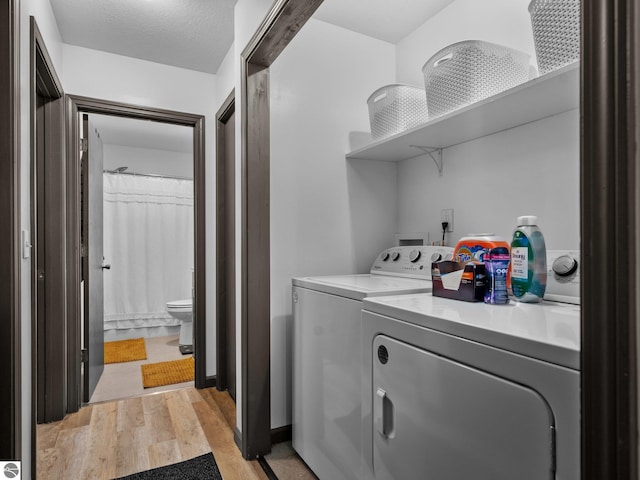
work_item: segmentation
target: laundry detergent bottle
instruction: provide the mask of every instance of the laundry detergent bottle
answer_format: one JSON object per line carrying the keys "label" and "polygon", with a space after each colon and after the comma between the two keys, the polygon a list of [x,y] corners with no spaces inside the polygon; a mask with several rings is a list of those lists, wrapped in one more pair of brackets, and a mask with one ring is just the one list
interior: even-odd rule
{"label": "laundry detergent bottle", "polygon": [[517,219],[518,225],[514,232],[511,244],[511,282],[513,294],[517,301],[527,303],[537,303],[542,301],[546,287],[547,274],[545,242],[541,230],[537,227],[537,216],[521,216]]}

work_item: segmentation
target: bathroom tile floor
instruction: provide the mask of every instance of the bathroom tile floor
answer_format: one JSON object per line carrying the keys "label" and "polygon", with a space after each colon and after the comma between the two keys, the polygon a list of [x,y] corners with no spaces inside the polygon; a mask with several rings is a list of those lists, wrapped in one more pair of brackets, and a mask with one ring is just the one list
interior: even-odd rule
{"label": "bathroom tile floor", "polygon": [[141,371],[140,366],[143,364],[182,359],[188,356],[181,354],[178,347],[178,335],[160,337],[146,338],[145,343],[147,355],[146,360],[105,365],[104,371],[91,398],[89,403],[95,403],[138,396],[145,394],[173,390],[195,385],[193,381],[152,388],[143,389]]}

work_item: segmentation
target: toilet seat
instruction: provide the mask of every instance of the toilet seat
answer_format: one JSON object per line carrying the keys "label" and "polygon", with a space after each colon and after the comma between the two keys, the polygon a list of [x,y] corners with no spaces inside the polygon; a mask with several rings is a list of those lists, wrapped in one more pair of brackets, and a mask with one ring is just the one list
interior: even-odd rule
{"label": "toilet seat", "polygon": [[191,311],[192,307],[192,299],[185,299],[183,300],[179,300],[167,302],[167,309],[173,311]]}

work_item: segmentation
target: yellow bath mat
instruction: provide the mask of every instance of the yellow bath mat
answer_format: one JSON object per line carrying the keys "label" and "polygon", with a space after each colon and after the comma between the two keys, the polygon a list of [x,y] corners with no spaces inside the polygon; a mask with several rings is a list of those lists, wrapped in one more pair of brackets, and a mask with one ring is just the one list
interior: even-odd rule
{"label": "yellow bath mat", "polygon": [[191,356],[185,359],[141,365],[144,388],[148,388],[185,382],[194,381],[194,360]]}
{"label": "yellow bath mat", "polygon": [[147,359],[147,357],[144,338],[139,338],[135,339],[106,342],[104,344],[104,363],[107,364],[127,362]]}

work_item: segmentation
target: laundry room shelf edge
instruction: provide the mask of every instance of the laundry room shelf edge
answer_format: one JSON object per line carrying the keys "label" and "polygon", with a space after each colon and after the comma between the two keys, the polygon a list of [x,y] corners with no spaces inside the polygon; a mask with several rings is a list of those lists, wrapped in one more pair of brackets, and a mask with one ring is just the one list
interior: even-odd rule
{"label": "laundry room shelf edge", "polygon": [[579,62],[573,63],[493,96],[442,116],[409,130],[375,142],[346,154],[346,159],[365,159],[381,161],[397,162],[426,154],[424,149],[441,149],[479,138],[575,109],[579,108],[580,75]]}

